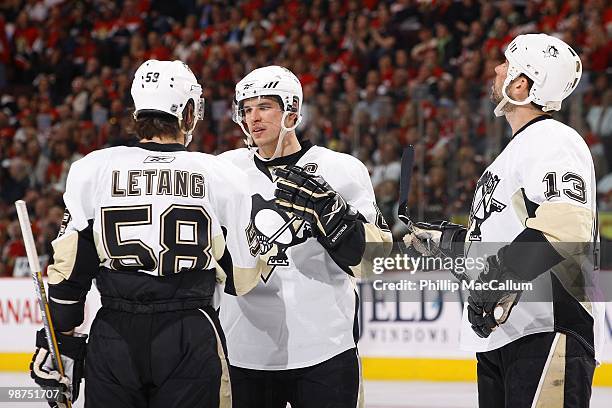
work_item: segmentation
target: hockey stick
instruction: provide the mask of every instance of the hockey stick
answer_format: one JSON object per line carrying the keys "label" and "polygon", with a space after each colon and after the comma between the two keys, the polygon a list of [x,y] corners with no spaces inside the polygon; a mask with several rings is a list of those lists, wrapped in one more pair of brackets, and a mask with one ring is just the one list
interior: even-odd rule
{"label": "hockey stick", "polygon": [[[59,349],[52,322],[39,260],[33,237],[26,204],[22,199],[15,202],[23,239],[31,272],[40,309],[49,349],[53,360],[61,376],[65,376],[64,369],[60,356]],[[69,398],[67,399],[67,408],[73,407]]]}
{"label": "hockey stick", "polygon": [[403,151],[401,162],[400,188],[399,195],[398,218],[407,225],[409,229],[412,229],[412,222],[408,216],[408,198],[411,185],[411,179],[414,161],[414,148],[412,145],[408,145]]}
{"label": "hockey stick", "polygon": [[[414,146],[410,145],[404,148],[401,161],[399,194],[398,217],[407,227],[410,233],[415,233],[414,224],[408,215],[409,211],[408,206],[408,199],[410,191],[412,174],[414,162]],[[436,257],[440,257],[444,258],[448,257],[439,247],[428,240],[428,250]],[[459,280],[465,279],[462,276],[454,271],[449,271]]]}
{"label": "hockey stick", "polygon": [[[400,183],[398,217],[407,227],[411,234],[415,234],[414,224],[408,215],[408,196],[409,196],[414,160],[414,147],[410,145],[403,149],[401,162],[400,177]],[[499,324],[503,323],[508,317],[516,296],[514,293],[499,303],[495,308],[493,313],[494,317]],[[443,250],[430,240],[427,240],[427,248],[434,257],[447,258],[449,257]],[[451,269],[449,271],[459,282],[468,281],[463,274],[458,273]]]}

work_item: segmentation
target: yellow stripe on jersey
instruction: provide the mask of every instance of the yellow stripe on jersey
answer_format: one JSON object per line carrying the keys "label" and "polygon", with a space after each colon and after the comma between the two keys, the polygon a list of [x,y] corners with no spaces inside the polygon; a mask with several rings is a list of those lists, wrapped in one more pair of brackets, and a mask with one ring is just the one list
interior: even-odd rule
{"label": "yellow stripe on jersey", "polygon": [[362,261],[358,265],[349,267],[352,273],[356,278],[364,278],[372,274],[373,268],[373,262],[374,258],[388,256],[392,249],[392,236],[390,232],[379,228],[374,224],[370,223],[364,223],[365,237],[366,244],[364,253],[362,257]]}
{"label": "yellow stripe on jersey", "polygon": [[536,217],[532,218],[528,218],[525,222],[526,227],[538,230],[543,232],[549,242],[569,242],[573,243],[590,242],[593,240],[592,234],[594,219],[594,214],[590,209],[566,203],[553,203],[545,202],[540,205],[536,211]]}
{"label": "yellow stripe on jersey", "polygon": [[212,240],[212,254],[215,260],[220,260],[223,255],[225,251],[226,247],[226,242],[224,237],[223,234],[220,234],[215,236]]}
{"label": "yellow stripe on jersey", "polygon": [[102,236],[99,232],[93,230],[93,236],[94,242],[96,249],[101,264],[107,260],[107,257]]}
{"label": "yellow stripe on jersey", "polygon": [[255,268],[243,268],[235,266],[233,268],[235,291],[238,296],[246,294],[256,286],[259,281],[262,274],[266,275],[270,273],[270,269],[265,260],[258,257],[257,260],[257,264]]}
{"label": "yellow stripe on jersey", "polygon": [[[226,248],[226,242],[223,235],[219,234],[212,239],[212,254],[216,262],[223,256]],[[227,276],[226,272],[222,268],[218,263],[215,263],[216,277],[216,281],[221,284],[225,283]]]}
{"label": "yellow stripe on jersey", "polygon": [[[233,272],[234,283],[236,291],[236,295],[242,295],[247,293],[255,287],[259,281],[261,275],[267,276],[270,272],[270,268],[267,264],[266,260],[259,257],[258,256],[255,268],[246,268],[233,265]],[[214,237],[212,241],[212,252],[215,260],[221,259],[226,249],[226,242],[223,235],[221,234]],[[218,283],[224,283],[227,277],[227,272],[222,269],[220,265],[216,264],[215,266],[216,272],[216,278]]]}
{"label": "yellow stripe on jersey", "polygon": [[79,233],[76,231],[70,231],[60,238],[53,241],[52,244],[54,252],[54,263],[48,266],[47,272],[48,276],[48,283],[52,285],[58,284],[64,280],[68,280],[73,272],[77,256]]}
{"label": "yellow stripe on jersey", "polygon": [[525,198],[523,194],[523,190],[519,189],[512,195],[511,199],[512,205],[518,218],[523,226],[524,226],[529,217],[528,211],[526,207]]}
{"label": "yellow stripe on jersey", "polygon": [[593,213],[590,209],[567,203],[558,203],[544,202],[535,210],[535,217],[529,218],[520,189],[511,197],[515,211],[526,227],[541,231],[555,249],[565,260],[553,267],[554,273],[560,280],[567,291],[576,299],[581,302],[582,306],[592,315],[592,306],[583,285],[575,284],[586,280],[585,285],[590,283],[590,276],[582,276],[588,268],[583,271],[583,267],[593,263],[592,256],[593,249],[590,244],[594,241],[593,232],[595,218]]}

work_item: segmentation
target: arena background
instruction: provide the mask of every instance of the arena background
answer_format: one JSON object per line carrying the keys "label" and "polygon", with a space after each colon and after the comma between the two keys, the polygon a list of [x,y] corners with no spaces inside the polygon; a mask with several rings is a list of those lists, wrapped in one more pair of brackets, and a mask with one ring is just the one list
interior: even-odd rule
{"label": "arena background", "polygon": [[[473,0],[321,1],[267,0],[219,1],[207,0],[135,1],[4,0],[0,5],[0,278],[0,372],[0,386],[29,384],[26,373],[36,330],[40,324],[27,265],[13,203],[19,198],[28,202],[41,261],[48,263],[63,212],[62,194],[70,164],[95,149],[135,143],[131,129],[132,100],[129,91],[134,69],[147,58],[180,59],[189,64],[203,86],[206,103],[205,119],[196,128],[190,150],[215,153],[243,146],[241,130],[230,120],[234,84],[251,69],[273,63],[286,66],[298,75],[304,87],[303,122],[298,129],[299,137],[356,156],[369,167],[379,206],[397,238],[405,232],[396,215],[401,145],[415,144],[418,165],[409,202],[414,220],[451,218],[464,223],[477,177],[509,140],[510,130],[503,119],[494,119],[489,93],[494,67],[503,60],[503,49],[517,33],[542,32],[561,37],[579,53],[585,69],[579,86],[555,116],[577,129],[588,144],[596,166],[602,240],[612,240],[612,114],[611,103],[612,7],[604,0],[480,1]],[[361,351],[368,406],[473,407],[475,370],[473,355],[457,351],[460,306],[459,302],[397,304],[363,303]],[[608,314],[606,325],[607,346],[604,364],[596,370],[594,404],[612,394],[612,368],[612,320]],[[612,269],[612,253],[603,252],[602,268]],[[429,381],[453,381],[441,387]],[[97,307],[88,302],[89,313]]]}

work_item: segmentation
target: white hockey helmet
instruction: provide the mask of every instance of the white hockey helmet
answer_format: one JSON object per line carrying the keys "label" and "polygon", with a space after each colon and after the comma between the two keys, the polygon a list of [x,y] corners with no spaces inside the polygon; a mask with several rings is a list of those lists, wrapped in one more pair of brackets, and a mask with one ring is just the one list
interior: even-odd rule
{"label": "white hockey helmet", "polygon": [[[134,119],[137,120],[143,114],[153,114],[160,112],[176,117],[180,127],[186,133],[185,146],[191,139],[191,135],[198,121],[203,119],[204,107],[204,100],[202,96],[202,89],[193,73],[185,63],[177,60],[173,61],[148,60],[141,65],[135,73],[131,89],[131,94],[135,103]],[[184,110],[191,99],[194,105],[194,120],[189,129],[183,129],[182,123]]]}
{"label": "white hockey helmet", "polygon": [[[504,114],[503,107],[509,102],[515,105],[525,105],[532,102],[541,106],[544,112],[560,110],[562,101],[571,94],[578,84],[582,74],[582,65],[579,57],[575,51],[563,41],[555,37],[545,34],[524,34],[516,37],[508,46],[505,52],[505,56],[509,63],[506,78],[502,87],[503,98],[495,109],[495,115],[500,117]],[[507,95],[506,90],[509,84],[523,73],[533,81],[528,97],[522,101],[515,101]]]}
{"label": "white hockey helmet", "polygon": [[[280,153],[282,141],[285,135],[289,132],[295,130],[302,120],[301,112],[303,96],[302,86],[299,80],[291,71],[284,67],[273,65],[255,69],[245,76],[242,80],[238,82],[235,88],[235,96],[233,114],[233,119],[241,128],[246,137],[246,143],[249,148],[253,148],[253,140],[249,132],[245,126],[245,119],[242,107],[245,100],[256,97],[269,96],[275,96],[279,98],[281,103],[281,108],[284,112],[280,124],[281,129],[276,151],[272,157],[264,160],[271,160],[276,157]],[[286,117],[292,113],[297,114],[297,119],[294,125],[290,127],[285,126]]]}

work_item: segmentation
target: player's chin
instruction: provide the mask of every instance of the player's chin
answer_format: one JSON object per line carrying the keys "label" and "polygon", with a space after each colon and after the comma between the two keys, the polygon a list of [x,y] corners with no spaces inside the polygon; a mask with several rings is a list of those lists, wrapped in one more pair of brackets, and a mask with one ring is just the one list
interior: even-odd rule
{"label": "player's chin", "polygon": [[268,130],[263,130],[265,131],[253,132],[252,131],[251,135],[256,144],[266,144],[271,142],[275,138],[273,134]]}

